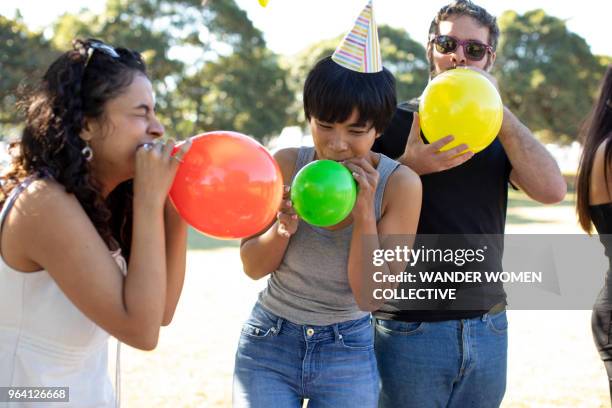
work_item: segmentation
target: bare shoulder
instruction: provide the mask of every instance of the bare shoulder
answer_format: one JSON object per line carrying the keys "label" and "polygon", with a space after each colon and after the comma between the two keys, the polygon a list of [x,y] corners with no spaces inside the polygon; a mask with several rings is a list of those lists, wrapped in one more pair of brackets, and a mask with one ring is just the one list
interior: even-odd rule
{"label": "bare shoulder", "polygon": [[18,215],[36,217],[34,218],[60,216],[67,213],[74,214],[74,210],[84,212],[80,204],[74,195],[66,192],[64,186],[51,179],[40,179],[32,182],[25,191],[22,192],[18,198],[15,205],[18,210],[14,212]]}
{"label": "bare shoulder", "polygon": [[[609,142],[609,139],[605,139],[605,140],[601,142],[597,148],[594,159],[594,167],[600,166],[602,170],[603,170],[605,158],[605,151],[607,146]],[[612,165],[612,163],[608,163],[608,167]]]}
{"label": "bare shoulder", "polygon": [[386,191],[399,193],[403,196],[409,196],[413,194],[418,194],[420,195],[422,187],[421,180],[417,173],[405,165],[400,165],[391,175],[388,181],[388,186]]}
{"label": "bare shoulder", "polygon": [[606,164],[605,157],[605,152],[607,147],[609,143],[609,139],[606,139],[600,143],[596,150],[593,160],[591,171],[592,176],[594,177],[596,181],[605,183],[604,178],[604,171],[607,167],[608,174],[612,174],[612,161],[607,163]]}
{"label": "bare shoulder", "polygon": [[[593,159],[592,167],[590,170],[591,174],[589,184],[590,184],[589,201],[594,204],[609,202],[612,198],[610,195],[610,186],[612,183],[612,162],[606,164],[605,157],[605,151],[609,141],[606,139],[598,146]],[[605,170],[607,170],[608,176],[608,180],[606,180],[605,174]]]}
{"label": "bare shoulder", "polygon": [[420,208],[422,197],[422,187],[421,180],[417,173],[408,167],[403,165],[399,165],[389,178],[385,190],[383,198],[383,213],[390,207],[394,207],[395,204],[404,206],[411,203],[418,203]]}
{"label": "bare shoulder", "polygon": [[48,244],[57,243],[62,236],[77,236],[70,224],[84,226],[91,223],[75,196],[67,193],[62,185],[50,179],[40,179],[32,182],[17,198],[14,205],[7,215],[2,228],[1,245],[5,261],[17,270],[30,271],[38,270],[42,268],[41,264],[35,260],[35,255],[40,249],[39,241],[47,239]]}
{"label": "bare shoulder", "polygon": [[285,148],[281,149],[274,153],[274,157],[278,163],[285,181],[291,179],[295,170],[295,165],[297,160],[298,154],[298,148]]}
{"label": "bare shoulder", "polygon": [[74,194],[67,193],[65,187],[53,180],[47,179],[40,179],[32,182],[18,197],[6,220],[5,227],[12,233],[29,242],[35,241],[48,233],[59,234],[76,226],[82,226],[86,228],[92,226],[90,219]]}

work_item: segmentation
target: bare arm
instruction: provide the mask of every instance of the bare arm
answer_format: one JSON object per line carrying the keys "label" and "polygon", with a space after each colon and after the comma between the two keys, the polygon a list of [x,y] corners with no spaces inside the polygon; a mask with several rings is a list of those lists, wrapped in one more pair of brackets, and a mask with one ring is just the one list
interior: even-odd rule
{"label": "bare arm", "polygon": [[124,277],[110,254],[108,249],[75,197],[62,191],[60,187],[43,186],[32,198],[25,201],[19,212],[24,215],[19,240],[29,243],[28,257],[47,271],[74,305],[100,327],[123,342],[137,348],[149,350],[155,348],[165,302],[165,262],[162,207],[135,205],[132,253],[126,278]]}
{"label": "bare arm", "polygon": [[[512,165],[510,180],[515,186],[519,187],[531,198],[541,203],[552,204],[562,201],[565,196],[567,189],[566,183],[555,160],[542,144],[536,140],[532,133],[508,108],[504,107],[503,121],[498,136]],[[469,67],[483,75],[498,89],[497,81],[490,73],[476,68]]]}
{"label": "bare arm", "polygon": [[174,315],[184,283],[186,263],[187,239],[187,223],[180,216],[168,198],[165,204],[164,215],[165,237],[167,264],[167,290],[166,301],[162,325],[165,326],[169,325]]}
{"label": "bare arm", "polygon": [[[240,250],[241,259],[245,273],[253,279],[259,279],[271,273],[278,268],[283,258],[291,236],[297,230],[298,220],[289,200],[289,191],[286,186],[278,217],[269,227],[259,234],[242,240]],[[274,156],[278,163],[283,176],[283,180],[289,180],[293,172],[297,156],[297,149],[284,149],[277,152]]]}
{"label": "bare arm", "polygon": [[504,117],[499,135],[499,138],[512,165],[510,179],[513,184],[520,188],[531,198],[541,203],[552,204],[562,201],[567,191],[567,185],[554,158],[539,141],[537,141],[528,128],[520,122],[508,108],[504,108]]}
{"label": "bare arm", "polygon": [[[393,250],[398,246],[412,246],[420,214],[422,194],[421,182],[417,174],[406,167],[400,167],[392,174],[385,189],[385,198],[383,202],[383,214],[377,226],[374,209],[374,193],[378,179],[378,172],[361,162],[359,170],[357,165],[350,165],[350,169],[357,174],[356,179],[359,184],[359,196],[353,212],[353,229],[348,264],[348,275],[351,288],[360,309],[367,311],[377,310],[384,303],[384,299],[375,299],[373,295],[376,289],[394,288],[398,284],[384,281],[386,276],[400,274],[405,268],[405,264],[398,262],[385,263],[380,266],[373,265],[372,256],[376,250]],[[381,282],[374,281],[375,272],[381,272]],[[411,242],[406,242],[406,238]]]}
{"label": "bare arm", "polygon": [[163,212],[165,198],[175,174],[178,162],[169,158],[172,147],[170,143],[147,151],[140,148],[136,154],[136,176],[134,180],[134,214],[131,253],[127,276],[123,277],[107,247],[74,195],[66,194],[58,184],[47,180],[36,182],[21,201],[17,214],[19,226],[15,238],[21,245],[27,259],[46,269],[73,304],[90,319],[103,329],[123,342],[141,349],[150,350],[156,346],[166,303],[166,259]]}

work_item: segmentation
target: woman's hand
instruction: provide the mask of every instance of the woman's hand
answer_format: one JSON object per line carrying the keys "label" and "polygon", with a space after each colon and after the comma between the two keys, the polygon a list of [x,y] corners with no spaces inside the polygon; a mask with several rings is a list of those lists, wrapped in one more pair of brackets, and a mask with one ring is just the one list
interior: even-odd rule
{"label": "woman's hand", "polygon": [[279,211],[277,215],[278,222],[277,233],[283,237],[288,238],[296,232],[299,222],[297,215],[290,199],[290,186],[284,186],[283,197]]}
{"label": "woman's hand", "polygon": [[352,211],[353,220],[361,220],[376,216],[374,210],[375,194],[379,179],[379,174],[368,159],[361,157],[357,157],[342,162],[351,172],[358,185],[358,193],[356,201]]}
{"label": "woman's hand", "polygon": [[174,140],[169,140],[165,142],[157,141],[153,143],[147,143],[139,146],[136,152],[134,186],[134,198],[139,201],[163,207],[165,201],[175,177],[179,165],[187,152],[191,146],[191,141],[187,140],[173,156]]}

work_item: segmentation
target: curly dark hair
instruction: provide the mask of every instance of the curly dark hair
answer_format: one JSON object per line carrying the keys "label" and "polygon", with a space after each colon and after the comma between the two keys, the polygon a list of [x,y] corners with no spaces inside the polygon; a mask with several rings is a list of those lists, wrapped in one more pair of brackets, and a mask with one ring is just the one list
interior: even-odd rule
{"label": "curly dark hair", "polygon": [[140,53],[124,48],[113,48],[95,39],[75,39],[73,43],[73,49],[64,53],[51,64],[36,88],[25,97],[21,104],[25,111],[25,126],[19,141],[11,145],[12,163],[7,172],[0,177],[0,206],[4,204],[11,191],[28,176],[51,177],[65,188],[66,192],[75,195],[98,232],[110,249],[121,248],[125,256],[129,257],[131,234],[131,219],[133,190],[131,180],[125,182],[116,188],[106,199],[102,196],[100,183],[91,175],[89,163],[81,152],[87,143],[80,137],[85,118],[98,119],[104,116],[106,102],[122,94],[138,73],[146,76],[146,68]]}

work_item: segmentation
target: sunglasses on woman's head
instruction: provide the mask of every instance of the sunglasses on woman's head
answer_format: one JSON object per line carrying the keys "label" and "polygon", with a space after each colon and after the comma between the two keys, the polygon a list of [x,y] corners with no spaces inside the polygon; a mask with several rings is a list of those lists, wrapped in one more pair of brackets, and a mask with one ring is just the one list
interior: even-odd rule
{"label": "sunglasses on woman's head", "polygon": [[437,51],[443,54],[447,54],[456,51],[458,46],[462,46],[466,58],[472,61],[481,61],[487,52],[494,52],[491,46],[476,40],[460,40],[452,36],[446,35],[438,35],[432,40]]}
{"label": "sunglasses on woman's head", "polygon": [[87,58],[83,67],[86,68],[94,52],[97,51],[101,52],[113,58],[120,58],[119,54],[116,51],[113,47],[100,41],[90,41],[85,44],[87,48]]}

